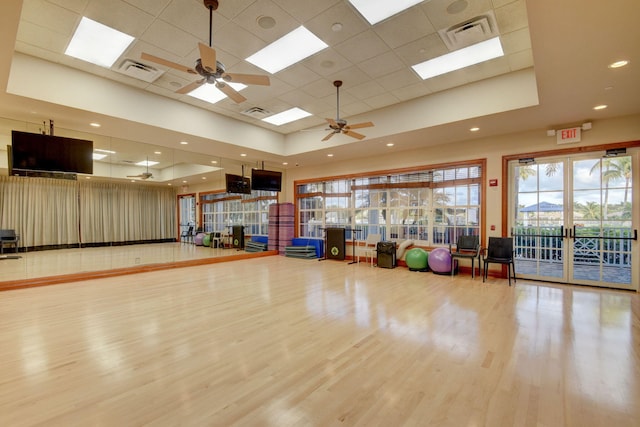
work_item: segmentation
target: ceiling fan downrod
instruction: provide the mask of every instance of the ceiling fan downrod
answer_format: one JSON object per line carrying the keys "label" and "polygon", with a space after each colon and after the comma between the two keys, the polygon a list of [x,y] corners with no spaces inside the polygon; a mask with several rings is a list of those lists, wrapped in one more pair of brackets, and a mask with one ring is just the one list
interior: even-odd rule
{"label": "ceiling fan downrod", "polygon": [[333,82],[334,85],[337,89],[337,98],[336,96],[337,102],[337,107],[336,109],[337,113],[336,118],[336,122],[338,122],[340,121],[339,112],[340,111],[339,106],[339,89],[341,86],[343,82],[341,80],[337,80]]}
{"label": "ceiling fan downrod", "polygon": [[219,5],[218,0],[204,0],[204,4],[207,8],[209,11],[210,24],[209,26],[210,30],[209,37],[209,47],[212,47],[212,36],[213,32],[212,27],[212,22],[213,10],[217,10],[218,6]]}

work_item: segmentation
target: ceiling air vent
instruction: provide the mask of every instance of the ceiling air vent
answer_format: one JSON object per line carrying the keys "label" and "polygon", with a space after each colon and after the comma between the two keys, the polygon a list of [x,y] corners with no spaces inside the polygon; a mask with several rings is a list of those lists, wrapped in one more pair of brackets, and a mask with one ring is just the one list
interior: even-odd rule
{"label": "ceiling air vent", "polygon": [[438,33],[447,47],[452,51],[456,50],[499,36],[496,20],[492,10],[484,14],[442,30],[438,31]]}
{"label": "ceiling air vent", "polygon": [[153,67],[130,59],[125,59],[117,70],[119,72],[134,78],[145,81],[150,83],[156,80],[159,76],[163,74],[164,72]]}
{"label": "ceiling air vent", "polygon": [[264,118],[272,114],[271,112],[267,110],[260,107],[252,107],[244,111],[242,111],[242,114],[255,118],[260,119]]}

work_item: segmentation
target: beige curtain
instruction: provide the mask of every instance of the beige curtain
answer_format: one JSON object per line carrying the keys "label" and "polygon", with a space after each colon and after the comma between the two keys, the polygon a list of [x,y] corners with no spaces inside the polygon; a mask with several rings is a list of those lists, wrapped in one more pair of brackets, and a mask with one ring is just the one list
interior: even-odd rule
{"label": "beige curtain", "polygon": [[144,184],[128,183],[105,183],[86,181],[80,183],[81,219],[81,232],[83,243],[110,242],[124,242],[146,240],[168,239],[176,237],[176,192],[171,188]]}
{"label": "beige curtain", "polygon": [[0,228],[7,229],[15,229],[20,236],[19,246],[27,247],[53,245],[77,244],[79,240],[79,227],[77,181],[42,178],[6,176],[0,176]]}
{"label": "beige curtain", "polygon": [[20,236],[20,247],[76,244],[122,242],[171,239],[176,237],[177,231],[176,191],[169,187],[131,183],[98,182],[87,180],[75,181],[45,178],[0,176],[0,229],[14,229]]}

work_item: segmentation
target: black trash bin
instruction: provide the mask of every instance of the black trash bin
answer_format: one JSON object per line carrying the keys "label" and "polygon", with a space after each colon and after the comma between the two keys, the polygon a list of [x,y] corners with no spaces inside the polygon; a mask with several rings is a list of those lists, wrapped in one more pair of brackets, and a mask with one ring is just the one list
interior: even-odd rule
{"label": "black trash bin", "polygon": [[383,268],[395,268],[396,264],[396,243],[391,241],[377,242],[377,266]]}

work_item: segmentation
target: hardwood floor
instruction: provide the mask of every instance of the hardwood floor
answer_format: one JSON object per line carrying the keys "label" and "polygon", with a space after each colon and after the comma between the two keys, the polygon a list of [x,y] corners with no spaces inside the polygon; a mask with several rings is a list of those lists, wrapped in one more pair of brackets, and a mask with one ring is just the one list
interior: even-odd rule
{"label": "hardwood floor", "polygon": [[0,426],[140,426],[329,426],[333,425],[406,426],[639,426],[640,414],[640,297],[637,293],[521,282],[508,288],[506,279],[473,280],[467,275],[452,277],[409,271],[405,268],[386,269],[335,261],[318,261],[273,256],[28,289],[0,292]]}

